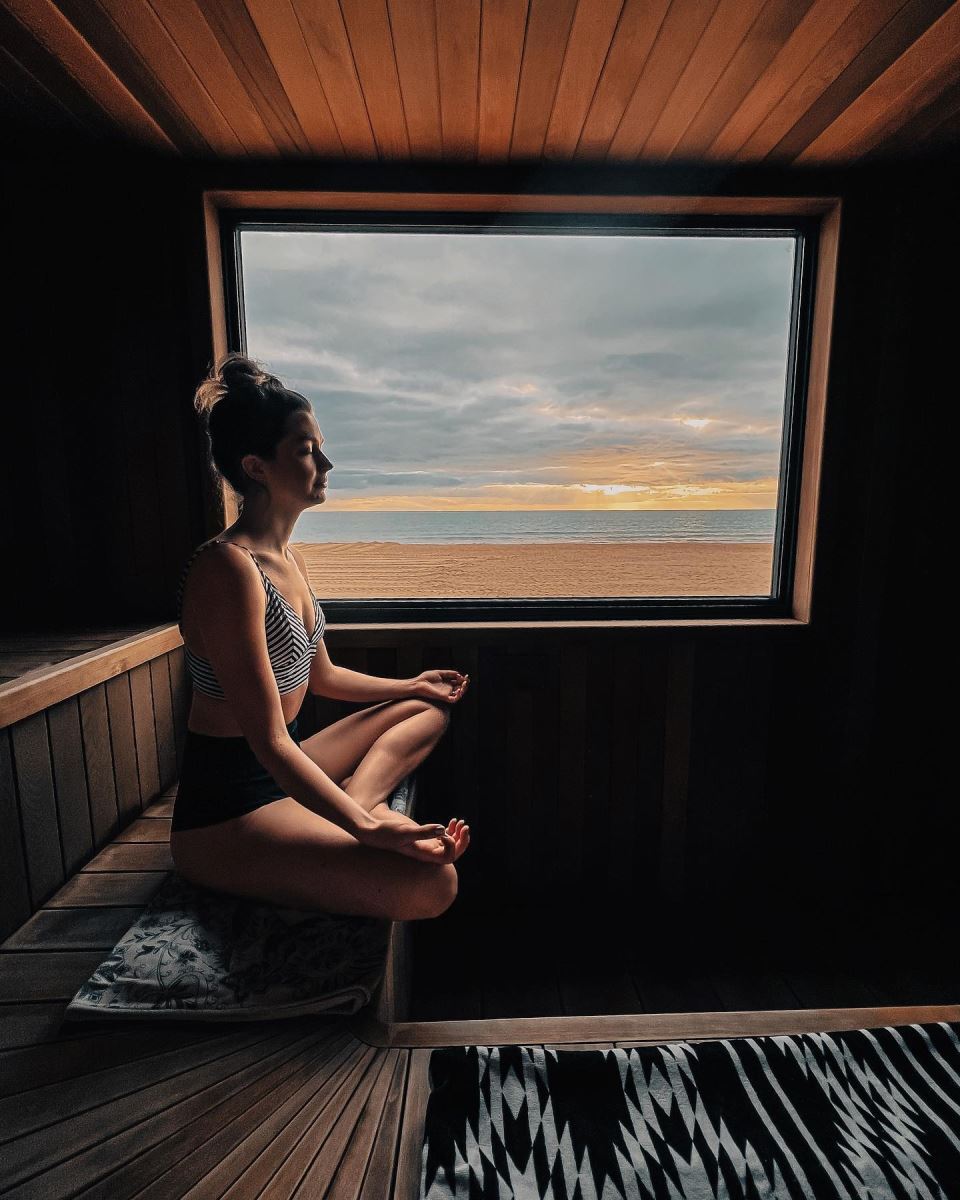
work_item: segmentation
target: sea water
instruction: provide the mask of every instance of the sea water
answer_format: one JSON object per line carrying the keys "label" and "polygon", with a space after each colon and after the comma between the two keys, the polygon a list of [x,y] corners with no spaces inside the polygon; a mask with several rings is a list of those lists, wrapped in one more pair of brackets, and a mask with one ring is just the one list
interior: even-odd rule
{"label": "sea water", "polygon": [[775,535],[776,509],[739,510],[522,510],[398,511],[366,512],[313,509],[301,514],[290,539],[296,543],[353,542],[386,542],[440,544],[474,543],[493,544],[569,542],[616,543],[691,541],[704,542],[772,542]]}

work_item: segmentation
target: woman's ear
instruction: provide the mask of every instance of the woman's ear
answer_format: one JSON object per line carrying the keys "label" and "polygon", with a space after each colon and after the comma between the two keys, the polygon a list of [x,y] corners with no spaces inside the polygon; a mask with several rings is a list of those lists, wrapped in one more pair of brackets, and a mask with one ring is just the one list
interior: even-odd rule
{"label": "woman's ear", "polygon": [[241,468],[245,471],[247,475],[255,481],[262,484],[264,483],[264,473],[261,459],[256,455],[252,454],[244,455],[240,462]]}

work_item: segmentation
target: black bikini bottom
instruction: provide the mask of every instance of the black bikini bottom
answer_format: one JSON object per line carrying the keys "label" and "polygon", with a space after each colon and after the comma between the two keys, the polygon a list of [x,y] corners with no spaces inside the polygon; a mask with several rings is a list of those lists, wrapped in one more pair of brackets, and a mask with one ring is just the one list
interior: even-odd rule
{"label": "black bikini bottom", "polygon": [[[170,831],[208,826],[250,812],[287,794],[260,763],[244,737],[223,737],[204,735],[187,729],[180,776]],[[297,718],[286,726],[293,741],[299,745]]]}

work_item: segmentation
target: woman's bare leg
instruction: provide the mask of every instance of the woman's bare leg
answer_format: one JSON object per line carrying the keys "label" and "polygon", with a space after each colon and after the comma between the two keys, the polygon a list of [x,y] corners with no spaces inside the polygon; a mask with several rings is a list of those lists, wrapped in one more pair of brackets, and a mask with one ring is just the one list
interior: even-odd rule
{"label": "woman's bare leg", "polygon": [[458,876],[454,863],[430,863],[359,843],[344,830],[287,797],[236,818],[207,827],[181,831],[171,837],[171,848],[177,868],[188,880],[210,889],[249,897],[282,906],[398,920],[415,920],[438,916],[451,905],[458,892]]}
{"label": "woman's bare leg", "polygon": [[368,811],[373,812],[382,805],[389,809],[388,801],[398,784],[412,772],[432,751],[449,724],[449,715],[436,707],[406,718],[382,734],[373,744],[349,779],[349,785],[340,785]]}
{"label": "woman's bare leg", "polygon": [[411,699],[372,706],[336,722],[301,742],[301,749],[369,812],[386,803],[399,782],[412,772],[431,752],[449,725],[450,712],[428,701]]}

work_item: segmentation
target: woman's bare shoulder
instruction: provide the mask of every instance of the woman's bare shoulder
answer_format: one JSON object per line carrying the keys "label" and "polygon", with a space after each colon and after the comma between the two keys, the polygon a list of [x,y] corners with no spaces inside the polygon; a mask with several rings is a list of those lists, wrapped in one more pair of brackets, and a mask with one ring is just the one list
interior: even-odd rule
{"label": "woman's bare shoulder", "polygon": [[258,592],[263,591],[258,567],[250,551],[236,543],[213,539],[199,547],[205,552],[198,555],[192,566],[191,574],[194,578],[194,593],[203,599],[228,598],[236,594],[237,588]]}

